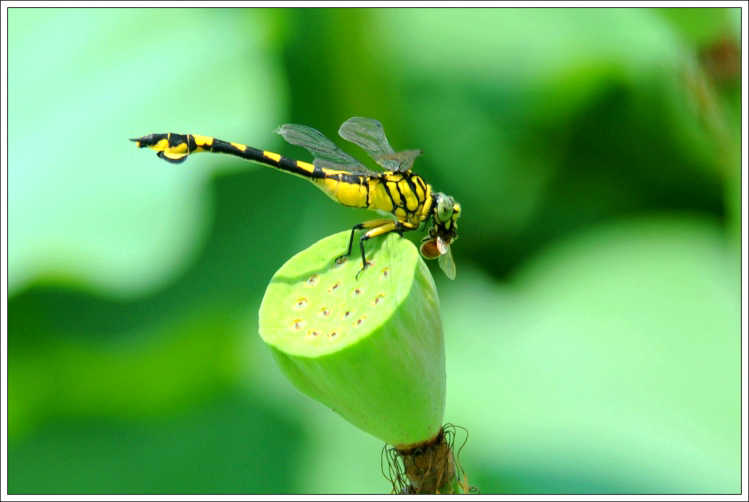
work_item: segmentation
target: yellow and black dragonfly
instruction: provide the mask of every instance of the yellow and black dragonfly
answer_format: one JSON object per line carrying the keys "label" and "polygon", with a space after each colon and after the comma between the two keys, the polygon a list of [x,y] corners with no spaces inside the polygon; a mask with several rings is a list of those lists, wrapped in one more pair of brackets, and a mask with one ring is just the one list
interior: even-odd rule
{"label": "yellow and black dragonfly", "polygon": [[338,259],[349,256],[352,251],[353,240],[357,230],[365,229],[359,240],[363,265],[361,272],[368,266],[364,248],[364,241],[395,231],[400,234],[426,226],[428,230],[420,245],[420,253],[427,259],[438,259],[440,267],[450,279],[454,279],[456,272],[450,246],[457,238],[457,223],[462,207],[450,196],[433,190],[422,178],[411,171],[414,160],[421,154],[421,150],[394,151],[386,138],[382,124],[373,118],[353,117],[342,124],[338,131],[341,138],[360,146],[385,172],[372,171],[340,149],[319,131],[305,125],[285,124],[276,130],[287,142],[305,148],[314,158],[313,163],[289,159],[276,153],[201,135],[167,133],[151,134],[133,140],[139,148],[148,147],[156,151],[159,157],[173,163],[182,163],[190,154],[202,151],[228,154],[264,164],[307,179],[313,183],[335,201],[346,206],[374,210],[389,217],[359,223],[352,229],[347,252]]}

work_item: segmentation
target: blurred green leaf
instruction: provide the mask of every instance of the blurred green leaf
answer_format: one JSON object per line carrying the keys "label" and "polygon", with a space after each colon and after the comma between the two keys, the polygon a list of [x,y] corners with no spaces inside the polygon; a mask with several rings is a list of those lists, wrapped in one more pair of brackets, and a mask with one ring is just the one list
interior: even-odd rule
{"label": "blurred green leaf", "polygon": [[127,296],[153,289],[175,275],[193,258],[200,238],[204,237],[211,202],[200,189],[214,166],[231,164],[216,158],[176,168],[137,148],[127,139],[152,132],[188,132],[213,135],[236,141],[269,142],[283,103],[281,78],[262,40],[264,19],[256,13],[247,17],[234,15],[240,11],[167,9],[18,9],[9,10],[9,154],[12,159],[9,172],[9,286],[11,293],[41,274],[68,279],[81,279],[104,290]]}
{"label": "blurred green leaf", "polygon": [[[197,318],[187,317],[179,322],[157,327],[151,334],[146,330],[130,338],[119,338],[109,342],[82,343],[62,337],[24,348],[11,339],[9,345],[13,351],[8,363],[13,379],[8,390],[9,415],[8,420],[9,437],[33,431],[41,424],[60,416],[119,417],[153,417],[209,399],[211,395],[236,381],[244,361],[241,355],[241,335],[220,316],[201,312]],[[18,336],[34,334],[16,329]],[[150,338],[147,342],[138,337]]]}
{"label": "blurred green leaf", "polygon": [[222,393],[203,406],[176,414],[166,414],[157,421],[147,422],[116,419],[58,420],[45,426],[33,439],[19,445],[9,444],[9,494],[197,494],[293,493],[301,490],[297,475],[308,438],[299,424],[264,407],[262,402],[245,393]]}
{"label": "blurred green leaf", "polygon": [[496,275],[505,274],[541,245],[583,226],[617,215],[650,210],[706,210],[722,217],[723,198],[717,140],[708,133],[690,95],[687,78],[693,56],[670,24],[650,9],[453,9],[448,16],[439,9],[411,10],[384,9],[374,16],[375,39],[381,44],[371,64],[390,67],[397,85],[398,113],[407,133],[396,142],[425,149],[415,168],[440,190],[453,194],[464,206],[463,235],[454,252],[462,251]]}
{"label": "blurred green leaf", "polygon": [[[264,195],[295,198],[306,189],[312,193],[315,189],[298,180],[264,170],[221,176],[210,184],[210,194],[217,202],[208,233],[208,242],[191,266],[178,281],[152,295],[133,300],[121,300],[90,291],[82,287],[75,289],[52,283],[38,283],[12,296],[9,303],[9,368],[14,376],[9,385],[9,432],[10,436],[30,431],[45,420],[60,413],[90,415],[154,415],[194,401],[201,401],[214,390],[235,381],[245,360],[242,356],[243,338],[253,335],[246,332],[246,318],[255,315],[266,284],[274,271],[294,249],[291,245],[297,221],[293,207],[284,211],[272,206],[249,206],[243,201]],[[272,220],[276,223],[264,230],[264,237],[276,247],[277,253],[268,253],[269,246],[256,241],[257,229],[251,222]],[[288,186],[275,182],[279,178],[289,181]]]}
{"label": "blurred green leaf", "polygon": [[660,8],[652,10],[665,19],[676,28],[689,43],[695,46],[706,44],[724,36],[736,36],[740,34],[740,20],[741,10],[737,8]]}
{"label": "blurred green leaf", "polygon": [[462,274],[467,286],[446,285],[442,295],[448,359],[448,420],[469,428],[471,437],[464,464],[482,491],[492,493],[732,493],[739,491],[740,369],[739,360],[740,318],[734,256],[714,222],[687,217],[630,220],[600,227],[546,250],[518,272],[510,286],[498,287],[466,269]]}

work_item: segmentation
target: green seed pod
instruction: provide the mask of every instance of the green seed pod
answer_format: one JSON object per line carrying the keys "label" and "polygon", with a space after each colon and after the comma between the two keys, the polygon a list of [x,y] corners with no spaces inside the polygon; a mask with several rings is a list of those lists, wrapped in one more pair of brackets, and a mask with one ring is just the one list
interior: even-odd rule
{"label": "green seed pod", "polygon": [[367,258],[372,264],[356,278],[362,264],[357,252],[339,265],[335,260],[348,246],[349,232],[345,231],[325,238],[291,258],[274,275],[265,293],[259,312],[259,329],[261,337],[270,348],[283,372],[300,391],[328,406],[357,427],[396,447],[408,447],[434,438],[440,430],[445,404],[445,366],[444,345],[437,290],[428,268],[411,242],[393,233],[382,239],[373,239],[367,242]]}

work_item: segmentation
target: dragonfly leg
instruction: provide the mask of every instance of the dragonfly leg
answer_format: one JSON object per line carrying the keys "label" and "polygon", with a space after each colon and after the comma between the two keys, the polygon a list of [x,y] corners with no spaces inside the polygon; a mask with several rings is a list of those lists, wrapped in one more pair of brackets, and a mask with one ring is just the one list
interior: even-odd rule
{"label": "dragonfly leg", "polygon": [[361,270],[357,274],[357,280],[362,271],[364,271],[370,263],[365,259],[364,241],[371,239],[371,238],[381,236],[394,231],[402,236],[403,232],[413,230],[419,227],[406,222],[387,220],[374,220],[371,222],[365,222],[365,224],[380,221],[381,225],[375,226],[360,237],[360,246],[363,265]]}
{"label": "dragonfly leg", "polygon": [[351,255],[352,251],[353,241],[356,230],[372,228],[380,226],[384,224],[392,222],[392,219],[376,219],[357,224],[352,228],[350,236],[348,245],[347,252],[340,256],[335,259],[336,263],[341,263],[342,259]]}
{"label": "dragonfly leg", "polygon": [[[356,274],[357,280],[359,276],[369,265],[369,263],[366,259],[365,255],[364,242],[372,238],[387,234],[399,228],[400,223],[389,219],[387,220],[380,220],[380,222],[384,221],[363,234],[360,238],[360,246],[363,265],[360,271]],[[364,222],[367,223],[372,223],[379,220],[374,220],[371,222]]]}
{"label": "dragonfly leg", "polygon": [[349,240],[348,248],[346,253],[336,258],[336,262],[340,263],[343,258],[351,255],[353,246],[353,241],[356,230],[365,229],[369,230],[359,237],[362,260],[362,267],[356,276],[358,278],[362,271],[364,271],[370,264],[366,259],[366,254],[364,246],[364,242],[372,238],[384,235],[394,231],[402,236],[403,232],[416,229],[419,226],[408,223],[385,218],[386,219],[377,219],[364,222],[356,225],[352,228]]}
{"label": "dragonfly leg", "polygon": [[336,258],[336,263],[340,263],[343,258],[350,256],[352,250],[352,246],[354,237],[356,230],[363,228],[363,224],[361,223],[354,226],[351,231],[348,245],[347,252],[341,255]]}

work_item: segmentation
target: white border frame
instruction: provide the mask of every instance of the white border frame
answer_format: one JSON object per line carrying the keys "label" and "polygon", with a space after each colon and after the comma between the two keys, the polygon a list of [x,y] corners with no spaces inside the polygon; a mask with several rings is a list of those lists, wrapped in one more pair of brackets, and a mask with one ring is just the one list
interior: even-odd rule
{"label": "white border frame", "polygon": [[[32,2],[7,1],[2,3],[2,73],[2,134],[0,140],[0,151],[2,155],[2,193],[1,248],[2,306],[0,313],[2,332],[0,351],[2,367],[0,393],[0,441],[1,447],[0,498],[11,501],[40,500],[66,501],[95,500],[121,501],[130,500],[194,501],[203,500],[223,500],[228,501],[257,500],[381,500],[386,495],[306,495],[302,496],[260,495],[239,496],[235,495],[119,495],[115,496],[61,495],[51,496],[27,495],[8,495],[7,490],[7,277],[7,180],[7,105],[7,49],[7,9],[11,7],[272,7],[531,7],[726,7],[741,8],[742,116],[741,197],[742,205],[741,268],[742,406],[741,485],[742,495],[481,495],[470,495],[473,500],[519,500],[528,499],[542,501],[565,500],[594,500],[615,501],[619,500],[706,501],[723,501],[746,500],[747,492],[747,394],[747,358],[745,354],[747,347],[747,280],[748,274],[747,249],[747,136],[747,89],[749,82],[747,78],[747,2],[727,1],[712,2],[698,1],[669,2],[645,1],[640,2],[626,1],[603,2],[599,1],[533,2],[526,1],[488,2],[466,1],[410,1],[396,2],[374,1],[319,1],[315,2],[293,1],[227,2],[170,1],[162,2],[103,2],[99,1],[71,2],[36,1]],[[455,498],[451,496],[413,495],[408,498],[419,500],[439,500]]]}

